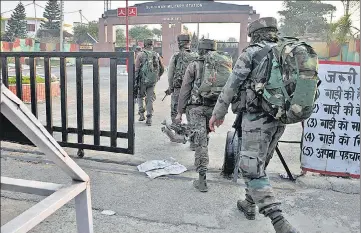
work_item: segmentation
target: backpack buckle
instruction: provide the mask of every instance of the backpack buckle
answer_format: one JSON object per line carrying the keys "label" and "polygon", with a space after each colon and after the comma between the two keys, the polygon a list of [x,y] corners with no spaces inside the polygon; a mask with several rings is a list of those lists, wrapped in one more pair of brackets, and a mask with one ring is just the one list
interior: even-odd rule
{"label": "backpack buckle", "polygon": [[264,89],[265,85],[264,83],[256,83],[255,86],[255,92],[260,95],[262,95],[264,93]]}

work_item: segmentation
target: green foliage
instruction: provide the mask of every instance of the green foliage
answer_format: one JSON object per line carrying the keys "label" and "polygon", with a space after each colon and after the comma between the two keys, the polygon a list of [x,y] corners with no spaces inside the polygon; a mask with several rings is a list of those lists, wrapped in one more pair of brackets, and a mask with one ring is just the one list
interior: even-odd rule
{"label": "green foliage", "polygon": [[13,42],[16,38],[26,38],[27,36],[27,25],[25,9],[24,5],[20,2],[19,3],[14,10],[10,18],[6,27],[6,32],[4,38],[7,41]]}
{"label": "green foliage", "polygon": [[79,43],[78,42],[86,33],[88,33],[88,29],[87,25],[83,24],[79,24],[73,27],[73,40],[75,43]]}
{"label": "green foliage", "polygon": [[196,52],[198,47],[198,38],[194,32],[191,40],[191,50],[194,52]]}
{"label": "green foliage", "polygon": [[[342,44],[346,43],[349,39],[354,38],[356,33],[359,33],[361,33],[359,29],[352,26],[352,22],[351,15],[356,12],[358,11],[359,13],[360,6],[360,2],[356,1],[348,0],[341,0],[344,6],[344,16],[342,17],[336,22],[329,25],[329,30],[328,39],[327,37],[328,42],[332,41],[336,41],[338,44]],[[356,30],[355,34],[353,31]]]}
{"label": "green foliage", "polygon": [[45,9],[43,15],[43,17],[47,19],[47,21],[42,21],[41,24],[41,28],[44,29],[56,29],[60,30],[60,26],[61,14],[60,6],[57,0],[48,0],[47,5],[46,3]]}
{"label": "green foliage", "polygon": [[116,30],[116,46],[121,47],[125,47],[126,45],[126,39],[125,34],[123,29],[119,28],[117,29]]}
{"label": "green foliage", "polygon": [[[23,76],[22,79],[22,84],[30,84],[30,76]],[[16,84],[16,77],[12,76],[11,75],[8,79],[8,83],[11,84]],[[45,79],[44,78],[40,76],[36,76],[36,82],[39,83],[44,83],[45,81]]]}
{"label": "green foliage", "polygon": [[96,21],[92,21],[87,24],[78,24],[73,27],[73,40],[76,44],[83,36],[85,36],[87,32],[90,35],[95,39],[98,40],[98,25]]}
{"label": "green foliage", "polygon": [[308,33],[312,33],[316,34],[321,37],[325,37],[329,28],[326,17],[336,10],[336,7],[330,4],[321,3],[321,1],[295,1],[287,0],[283,2],[284,10],[277,12],[282,16],[280,30],[282,34],[289,36],[303,36]]}
{"label": "green foliage", "polygon": [[99,36],[98,35],[98,22],[96,21],[91,21],[90,23],[89,21],[88,28],[88,32],[92,37],[98,41]]}
{"label": "green foliage", "polygon": [[153,34],[159,38],[162,36],[162,32],[161,29],[156,28],[155,27],[152,31]]}
{"label": "green foliage", "polygon": [[143,25],[145,26],[139,25],[137,25],[133,27],[129,30],[129,36],[134,39],[138,41],[142,41],[146,39],[149,39],[154,37],[154,33],[147,27],[149,26]]}

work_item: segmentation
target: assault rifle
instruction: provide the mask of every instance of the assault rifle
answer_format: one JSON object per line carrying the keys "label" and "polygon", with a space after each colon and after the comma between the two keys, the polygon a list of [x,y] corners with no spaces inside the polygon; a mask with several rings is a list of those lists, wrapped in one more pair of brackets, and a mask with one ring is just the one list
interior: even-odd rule
{"label": "assault rifle", "polygon": [[162,100],[163,102],[165,98],[169,95],[171,95],[171,92],[168,88],[165,92],[165,95]]}
{"label": "assault rifle", "polygon": [[181,143],[185,144],[187,141],[191,141],[190,140],[193,135],[193,133],[191,129],[188,124],[180,123],[170,123],[165,120],[162,123],[163,127],[161,128],[162,132],[166,134],[172,142]]}
{"label": "assault rifle", "polygon": [[134,87],[133,95],[135,100],[137,99],[140,91],[140,77],[139,72],[138,74],[135,78]]}
{"label": "assault rifle", "polygon": [[233,182],[237,182],[239,172],[240,154],[239,152],[240,146],[239,144],[242,143],[238,140],[241,140],[242,136],[242,122],[243,112],[241,111],[240,110],[237,114],[236,118],[232,126],[235,130],[235,132],[232,139],[232,145],[234,142],[236,136],[237,143],[238,141],[237,146],[238,147],[236,150],[237,154],[235,154],[236,158],[235,159],[235,164],[233,174]]}

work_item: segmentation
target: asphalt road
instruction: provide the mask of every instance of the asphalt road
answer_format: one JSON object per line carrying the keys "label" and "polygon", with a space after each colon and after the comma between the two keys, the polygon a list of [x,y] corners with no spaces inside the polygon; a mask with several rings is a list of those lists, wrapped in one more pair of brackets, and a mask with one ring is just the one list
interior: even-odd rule
{"label": "asphalt road", "polygon": [[[87,151],[83,159],[76,158],[76,149],[65,149],[91,177],[91,185],[95,232],[211,232],[223,232],[269,233],[274,231],[268,219],[257,214],[255,221],[249,221],[236,209],[236,200],[244,196],[244,183],[239,179],[237,184],[223,178],[219,174],[222,165],[226,132],[230,130],[235,116],[228,113],[223,126],[216,129],[216,133],[211,134],[209,150],[210,155],[209,176],[209,193],[200,193],[192,188],[192,179],[197,177],[193,166],[194,153],[189,150],[187,145],[170,143],[160,129],[163,118],[170,118],[169,97],[162,103],[161,99],[167,86],[165,75],[158,84],[156,89],[157,99],[154,106],[155,112],[153,125],[149,127],[142,122],[135,122],[135,155],[129,155]],[[310,174],[300,178],[294,183],[280,178],[279,174],[285,172],[276,154],[268,167],[268,173],[276,195],[281,202],[285,215],[301,232],[314,233],[357,233],[360,228],[360,217],[359,180],[324,177]],[[10,177],[66,184],[71,182],[68,177],[35,148],[2,142],[1,159],[1,175]],[[137,170],[136,165],[151,159],[165,159],[172,157],[187,167],[188,171],[180,175],[164,177],[151,180]],[[42,199],[38,196],[1,191],[1,225],[5,223]],[[60,232],[76,232],[75,211],[71,202],[31,231],[43,233]],[[300,146],[296,144],[280,144],[280,148],[292,172],[300,174]],[[85,108],[87,116],[86,126],[92,127],[91,106],[91,77],[92,73],[91,68],[84,68]],[[106,116],[109,81],[107,68],[102,68],[102,112],[103,128],[108,127],[110,118]],[[126,76],[120,74],[118,79],[119,106],[126,106]],[[301,125],[292,125],[286,129],[283,140],[301,140]],[[75,120],[75,95],[69,98],[69,113],[69,119]],[[126,115],[122,112],[118,117],[119,127],[126,127]],[[70,89],[76,85],[68,67],[69,93],[75,94]],[[54,97],[54,120],[60,117],[60,109]],[[113,216],[106,216],[99,213],[104,210],[112,210],[117,213]]]}

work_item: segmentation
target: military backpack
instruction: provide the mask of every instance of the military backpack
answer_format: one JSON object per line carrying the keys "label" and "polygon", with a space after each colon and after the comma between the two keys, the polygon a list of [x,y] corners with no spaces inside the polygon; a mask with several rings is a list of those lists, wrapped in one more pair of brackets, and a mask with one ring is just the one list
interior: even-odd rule
{"label": "military backpack", "polygon": [[198,94],[205,99],[217,101],[218,97],[222,91],[222,90],[231,74],[232,70],[232,58],[228,56],[222,52],[216,51],[211,51],[207,53],[204,59],[203,72],[201,76],[201,84],[198,90]]}
{"label": "military backpack", "polygon": [[175,88],[181,88],[184,75],[189,64],[197,58],[197,53],[189,52],[185,51],[181,51],[176,55],[175,62],[175,68],[173,86]]}
{"label": "military backpack", "polygon": [[141,67],[140,71],[140,75],[142,79],[143,84],[146,86],[151,86],[155,85],[158,79],[160,66],[159,68],[159,59],[156,52],[152,51],[148,51],[144,50],[143,52],[145,56],[144,61]]}
{"label": "military backpack", "polygon": [[254,91],[261,99],[261,104],[262,108],[276,119],[285,124],[291,124],[301,122],[310,117],[313,112],[314,104],[318,96],[317,90],[320,83],[318,76],[318,57],[312,46],[296,38],[288,37],[280,38],[278,43],[274,46],[259,44],[262,48],[259,52],[255,54],[253,61],[254,67],[252,74],[256,78],[254,85]]}

